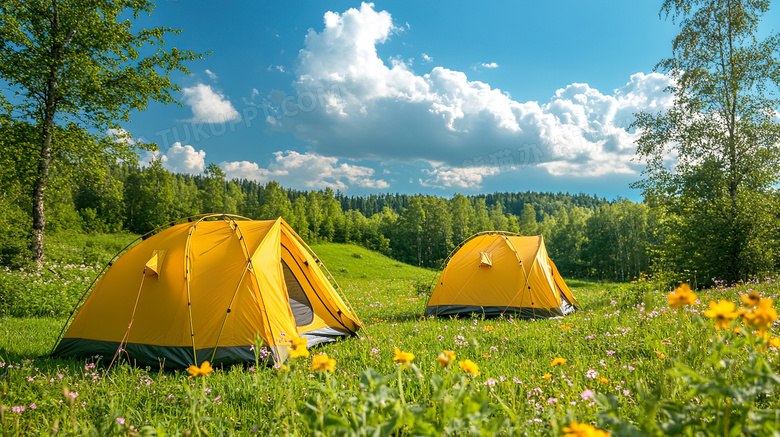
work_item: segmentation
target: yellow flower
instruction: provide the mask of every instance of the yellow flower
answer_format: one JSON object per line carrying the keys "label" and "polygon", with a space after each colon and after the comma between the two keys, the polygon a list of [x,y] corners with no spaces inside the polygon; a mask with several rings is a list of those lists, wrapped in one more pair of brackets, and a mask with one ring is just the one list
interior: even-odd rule
{"label": "yellow flower", "polygon": [[744,316],[748,325],[757,329],[762,336],[771,326],[778,317],[776,310],[772,306],[772,299],[760,299],[757,308],[756,307],[752,313],[745,313]]}
{"label": "yellow flower", "polygon": [[566,364],[567,360],[563,358],[557,357],[555,359],[554,358],[550,364],[550,365],[554,367],[555,366],[562,365]]}
{"label": "yellow flower", "polygon": [[609,382],[607,378],[602,378],[604,377],[600,378],[599,382],[603,384],[607,384]]}
{"label": "yellow flower", "polygon": [[697,296],[690,288],[687,284],[683,284],[668,295],[668,302],[671,308],[680,308],[686,305],[692,305],[696,302]]}
{"label": "yellow flower", "polygon": [[468,359],[464,361],[459,361],[459,366],[460,364],[461,369],[475,376],[479,376],[480,374],[477,364]]}
{"label": "yellow flower", "polygon": [[747,295],[741,295],[741,298],[744,304],[752,308],[758,306],[760,299],[760,294],[755,290],[750,290]]}
{"label": "yellow flower", "polygon": [[775,337],[773,337],[768,340],[769,346],[776,348],[780,348],[780,338]]}
{"label": "yellow flower", "polygon": [[575,422],[572,422],[568,427],[564,427],[563,430],[566,434],[562,437],[607,437],[610,435],[606,431],[600,430],[588,424],[583,424]]}
{"label": "yellow flower", "polygon": [[395,356],[394,356],[393,360],[398,362],[404,364],[411,362],[415,357],[412,353],[403,352],[398,348],[394,348],[395,352]]}
{"label": "yellow flower", "polygon": [[195,365],[191,365],[187,370],[191,374],[190,378],[193,377],[197,377],[204,376],[213,371],[213,369],[209,362],[210,361],[204,361],[200,367]]}
{"label": "yellow flower", "polygon": [[290,358],[297,358],[301,357],[306,358],[310,356],[310,354],[306,346],[307,342],[307,338],[303,337],[299,337],[291,339],[292,347],[289,351]]}
{"label": "yellow flower", "polygon": [[309,369],[321,372],[326,371],[333,372],[336,364],[336,360],[328,357],[326,353],[322,353],[312,357],[312,365]]}
{"label": "yellow flower", "polygon": [[485,331],[491,331],[495,328],[491,325],[489,325],[484,328]]}
{"label": "yellow flower", "polygon": [[725,300],[721,300],[717,303],[710,301],[710,309],[705,311],[704,314],[706,317],[715,319],[715,326],[718,330],[726,328],[730,326],[732,320],[740,314],[734,311],[735,305],[733,302]]}
{"label": "yellow flower", "polygon": [[660,359],[664,359],[666,358],[664,354],[659,351],[655,351],[655,352]]}
{"label": "yellow flower", "polygon": [[443,369],[444,368],[448,366],[454,361],[456,357],[454,352],[448,350],[444,350],[437,358],[437,360]]}
{"label": "yellow flower", "polygon": [[549,373],[545,373],[547,374],[543,375],[543,379],[545,380],[549,380],[551,378],[551,374]]}

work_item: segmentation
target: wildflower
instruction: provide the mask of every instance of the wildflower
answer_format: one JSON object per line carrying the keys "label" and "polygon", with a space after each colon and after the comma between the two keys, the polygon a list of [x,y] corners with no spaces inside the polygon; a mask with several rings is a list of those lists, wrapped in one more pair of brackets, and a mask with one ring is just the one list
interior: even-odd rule
{"label": "wildflower", "polygon": [[599,382],[603,384],[607,384],[609,382],[607,378],[603,378],[603,377],[599,379]]}
{"label": "wildflower", "polygon": [[415,358],[414,354],[406,352],[402,352],[399,348],[394,348],[395,352],[394,356],[393,361],[397,361],[402,364],[405,364],[411,362]]}
{"label": "wildflower", "polygon": [[602,430],[596,428],[591,425],[582,423],[571,422],[568,427],[564,427],[563,430],[566,434],[562,437],[607,437],[610,435],[608,433]]}
{"label": "wildflower", "polygon": [[297,358],[301,357],[306,358],[310,356],[310,354],[306,346],[307,342],[307,338],[303,337],[296,337],[291,339],[292,348],[289,352],[290,358]]}
{"label": "wildflower", "polygon": [[29,405],[29,408],[33,410],[37,408],[37,407],[36,403],[33,403]]}
{"label": "wildflower", "polygon": [[660,359],[664,359],[666,358],[664,354],[659,351],[656,350],[655,352]]}
{"label": "wildflower", "polygon": [[188,379],[193,377],[197,377],[204,376],[213,371],[212,367],[208,361],[204,361],[200,367],[192,365],[186,370],[192,375]]}
{"label": "wildflower", "polygon": [[752,327],[756,328],[762,336],[767,331],[778,317],[776,310],[772,306],[772,299],[761,299],[758,304],[757,308],[751,313],[744,314],[747,323]]}
{"label": "wildflower", "polygon": [[704,312],[705,317],[716,319],[715,324],[715,328],[719,330],[726,328],[731,324],[731,320],[735,319],[738,315],[738,313],[734,311],[735,306],[733,302],[725,300],[721,300],[717,303],[710,301],[710,309]]}
{"label": "wildflower", "polygon": [[126,421],[125,419],[120,417],[121,418],[116,418],[116,421],[121,425],[125,425]]}
{"label": "wildflower", "polygon": [[751,290],[745,295],[741,295],[741,298],[744,304],[751,308],[755,307],[759,304],[760,300],[760,294],[755,290]]}
{"label": "wildflower", "polygon": [[775,337],[773,337],[768,340],[769,346],[776,348],[780,348],[780,338]]}
{"label": "wildflower", "polygon": [[454,361],[456,357],[454,352],[448,350],[444,350],[437,358],[437,360],[443,369],[444,368],[448,366]]}
{"label": "wildflower", "polygon": [[595,394],[592,390],[588,389],[587,389],[580,394],[580,395],[583,400],[588,400],[593,398]]}
{"label": "wildflower", "polygon": [[598,372],[592,369],[589,369],[586,374],[586,377],[589,379],[595,379],[596,376],[598,376]]}
{"label": "wildflower", "polygon": [[459,364],[461,368],[462,369],[468,373],[469,373],[475,376],[479,376],[480,374],[477,364],[468,359],[464,361],[459,361]]}
{"label": "wildflower", "polygon": [[554,358],[550,364],[550,365],[554,367],[555,366],[562,365],[566,364],[567,360],[563,358],[557,357],[555,359]]}
{"label": "wildflower", "polygon": [[21,413],[27,408],[24,406],[15,406],[17,407],[12,407],[12,411],[15,413]]}
{"label": "wildflower", "polygon": [[667,298],[669,303],[670,307],[675,309],[680,308],[686,305],[692,305],[696,302],[697,296],[690,288],[687,283],[682,285],[669,294]]}
{"label": "wildflower", "polygon": [[332,372],[335,370],[336,360],[330,358],[324,353],[313,356],[312,359],[312,365],[309,369],[321,372],[326,371]]}
{"label": "wildflower", "polygon": [[491,325],[489,325],[484,328],[485,331],[491,331],[495,328]]}
{"label": "wildflower", "polygon": [[549,373],[545,373],[547,374],[543,375],[543,379],[545,380],[549,380],[551,378],[551,374]]}

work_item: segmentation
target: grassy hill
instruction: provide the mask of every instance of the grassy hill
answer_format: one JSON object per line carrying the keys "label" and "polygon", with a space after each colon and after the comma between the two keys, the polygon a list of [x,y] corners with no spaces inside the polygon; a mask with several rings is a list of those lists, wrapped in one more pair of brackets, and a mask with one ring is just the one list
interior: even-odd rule
{"label": "grassy hill", "polygon": [[426,278],[430,279],[435,274],[433,270],[416,267],[396,261],[388,257],[360,246],[348,244],[327,243],[323,244],[311,245],[312,249],[321,259],[338,281],[344,281],[363,279],[377,279],[386,280],[402,278]]}
{"label": "grassy hill", "polygon": [[409,319],[422,316],[427,298],[423,291],[433,279],[435,271],[412,266],[396,261],[376,252],[355,245],[330,243],[311,246],[313,251],[317,254],[331,273],[363,322],[368,326],[389,319]]}

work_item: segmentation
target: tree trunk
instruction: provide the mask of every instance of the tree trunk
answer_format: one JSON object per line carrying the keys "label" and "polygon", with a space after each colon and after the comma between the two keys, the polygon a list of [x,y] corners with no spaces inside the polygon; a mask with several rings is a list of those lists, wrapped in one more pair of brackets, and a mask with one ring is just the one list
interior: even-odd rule
{"label": "tree trunk", "polygon": [[43,246],[46,221],[44,203],[52,156],[52,147],[58,99],[58,82],[63,52],[63,42],[59,40],[60,25],[56,1],[52,1],[53,11],[51,22],[51,33],[50,66],[48,82],[45,95],[45,106],[42,112],[42,142],[36,177],[33,189],[32,233],[31,234],[30,247],[32,258],[39,270],[42,266],[44,251]]}

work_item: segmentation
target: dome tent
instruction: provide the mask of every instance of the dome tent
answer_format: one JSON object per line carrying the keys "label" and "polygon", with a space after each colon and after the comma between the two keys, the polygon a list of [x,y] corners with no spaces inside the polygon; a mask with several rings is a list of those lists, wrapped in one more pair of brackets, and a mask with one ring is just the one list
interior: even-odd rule
{"label": "dome tent", "polygon": [[506,314],[513,314],[523,318],[549,318],[560,317],[577,310],[579,305],[547,254],[543,236],[522,236],[507,232],[489,231],[470,236],[454,250],[446,260],[430,297],[425,310],[425,316],[460,316],[481,315],[485,317],[494,317]]}
{"label": "dome tent", "polygon": [[51,354],[62,357],[113,356],[120,354],[134,364],[157,367],[178,368],[209,361],[216,365],[256,360],[251,346],[259,335],[275,362],[285,362],[291,338],[300,336],[307,339],[308,346],[355,334],[362,324],[336,292],[318,265],[319,259],[283,219],[255,221],[232,215],[208,214],[169,224],[143,236],[141,241],[110,263],[91,291]]}

